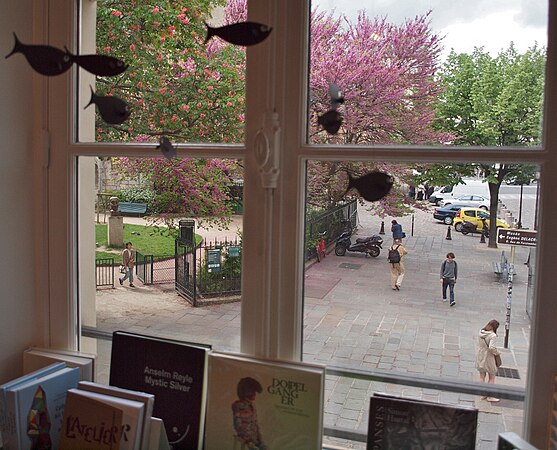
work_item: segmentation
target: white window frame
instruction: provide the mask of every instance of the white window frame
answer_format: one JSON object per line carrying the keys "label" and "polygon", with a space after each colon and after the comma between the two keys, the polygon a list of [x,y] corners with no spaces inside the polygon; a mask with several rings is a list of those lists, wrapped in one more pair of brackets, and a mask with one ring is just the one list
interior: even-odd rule
{"label": "white window frame", "polygon": [[[363,147],[306,145],[307,52],[308,0],[250,0],[249,19],[273,25],[273,33],[266,43],[248,49],[246,132],[246,146],[202,145],[181,145],[179,151],[180,155],[226,158],[245,158],[244,254],[241,341],[242,351],[259,356],[293,359],[301,359],[303,292],[303,237],[305,162],[309,159],[337,159],[439,162],[471,161],[533,163],[541,166],[538,253],[536,295],[532,325],[524,431],[524,437],[540,448],[547,448],[553,378],[557,371],[557,354],[552,347],[556,337],[557,304],[552,280],[557,272],[557,234],[553,231],[557,213],[551,193],[557,192],[557,37],[557,2],[550,1],[550,11],[544,123],[544,146],[540,149],[463,148],[453,149],[419,146],[383,146]],[[46,115],[43,135],[49,142],[48,168],[39,184],[45,187],[45,196],[38,195],[44,214],[39,248],[43,249],[47,284],[38,296],[49,308],[45,320],[51,346],[74,348],[79,338],[78,290],[76,212],[76,157],[81,156],[109,156],[124,153],[129,156],[158,155],[153,145],[106,143],[74,143],[73,117],[76,68],[71,73],[50,78],[43,83]],[[48,0],[45,17],[36,19],[46,31],[45,42],[60,47],[76,48],[75,35],[76,1]],[[276,189],[263,187],[255,152],[256,142],[261,143],[262,131],[267,138],[275,165],[280,171]],[[281,132],[276,134],[271,116],[275,111]],[[85,8],[96,2],[83,0]]]}

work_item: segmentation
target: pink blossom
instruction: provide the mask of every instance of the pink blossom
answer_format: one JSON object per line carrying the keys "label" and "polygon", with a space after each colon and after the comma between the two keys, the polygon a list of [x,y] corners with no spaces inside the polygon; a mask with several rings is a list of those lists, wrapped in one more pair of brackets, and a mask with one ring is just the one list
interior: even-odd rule
{"label": "pink blossom", "polygon": [[159,7],[155,7],[150,11],[155,14],[158,13],[159,13]]}
{"label": "pink blossom", "polygon": [[114,16],[118,17],[122,16],[122,12],[120,11],[113,11],[110,13]]}

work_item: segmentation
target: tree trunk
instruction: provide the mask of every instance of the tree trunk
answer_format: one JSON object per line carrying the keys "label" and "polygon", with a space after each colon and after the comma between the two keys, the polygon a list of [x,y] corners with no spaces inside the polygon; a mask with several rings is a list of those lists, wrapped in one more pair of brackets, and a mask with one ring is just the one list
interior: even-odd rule
{"label": "tree trunk", "polygon": [[500,183],[488,183],[489,187],[490,195],[490,217],[489,234],[488,247],[493,248],[498,248],[497,243],[497,218],[498,202],[499,192],[501,184]]}

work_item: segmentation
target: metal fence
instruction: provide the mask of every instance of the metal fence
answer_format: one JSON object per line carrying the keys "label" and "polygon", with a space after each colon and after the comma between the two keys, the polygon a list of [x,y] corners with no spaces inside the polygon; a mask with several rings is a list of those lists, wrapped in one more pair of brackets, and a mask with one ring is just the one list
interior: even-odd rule
{"label": "metal fence", "polygon": [[110,286],[114,289],[114,281],[115,277],[114,272],[115,271],[114,264],[114,258],[97,258],[96,261],[96,287]]}
{"label": "metal fence", "polygon": [[345,204],[329,210],[311,219],[306,222],[306,231],[305,235],[306,243],[306,261],[315,257],[317,254],[314,243],[324,235],[325,245],[327,247],[336,241],[338,237],[344,230],[348,226],[354,229],[358,225],[357,204],[357,200],[353,200]]}

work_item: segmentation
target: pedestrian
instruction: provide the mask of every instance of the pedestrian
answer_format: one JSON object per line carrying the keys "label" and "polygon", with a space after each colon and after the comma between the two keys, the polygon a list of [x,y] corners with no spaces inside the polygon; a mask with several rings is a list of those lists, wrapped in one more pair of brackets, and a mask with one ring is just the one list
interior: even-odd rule
{"label": "pedestrian", "polygon": [[456,262],[454,253],[450,252],[446,256],[446,260],[441,264],[440,277],[442,288],[442,293],[443,301],[446,302],[447,300],[447,287],[449,287],[450,297],[450,306],[455,306],[454,286],[456,282],[458,274],[458,266]]}
{"label": "pedestrian", "polygon": [[122,264],[125,269],[125,273],[124,277],[119,278],[120,285],[123,285],[123,282],[127,279],[129,279],[129,287],[135,287],[133,283],[133,269],[134,265],[135,253],[132,247],[132,242],[128,242],[125,244],[125,248],[122,253]]}
{"label": "pedestrian", "polygon": [[[488,384],[494,384],[498,366],[496,362],[496,356],[500,356],[500,352],[498,349],[496,344],[497,336],[497,330],[499,326],[499,321],[492,319],[479,331],[479,346],[476,361],[476,365],[479,372],[480,382],[485,383],[486,373],[488,376]],[[492,402],[499,402],[500,400],[494,397],[482,397],[482,400],[486,400]]]}
{"label": "pedestrian", "polygon": [[393,219],[391,223],[392,223],[391,229],[393,240],[394,241],[398,239],[401,240],[405,237],[406,237],[405,233],[403,232],[402,225],[397,222],[397,221]]}
{"label": "pedestrian", "polygon": [[402,244],[402,239],[395,239],[392,246],[389,249],[388,256],[388,260],[390,264],[391,278],[391,285],[393,290],[400,290],[401,284],[404,277],[405,271],[403,261],[404,256],[408,253]]}

